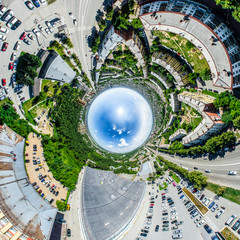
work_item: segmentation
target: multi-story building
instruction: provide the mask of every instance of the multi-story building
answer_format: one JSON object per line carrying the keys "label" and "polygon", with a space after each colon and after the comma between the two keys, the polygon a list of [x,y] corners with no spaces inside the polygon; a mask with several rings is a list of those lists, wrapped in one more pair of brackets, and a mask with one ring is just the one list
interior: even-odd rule
{"label": "multi-story building", "polygon": [[[137,58],[139,67],[140,66],[142,66],[144,75],[146,78],[147,73],[146,69],[144,67],[144,59],[145,49],[143,44],[138,36],[135,32],[134,30],[123,30],[125,29],[118,30],[113,27],[115,26],[111,26],[108,31],[102,43],[99,53],[99,57],[96,68],[98,70],[100,69],[106,58],[107,58],[111,51],[113,51],[118,45],[125,44],[135,56]],[[98,80],[99,74],[96,74],[96,82],[98,82]]]}
{"label": "multi-story building", "polygon": [[179,129],[169,137],[169,139],[171,142],[176,140],[179,139],[180,139],[187,135],[187,132],[183,129]]}
{"label": "multi-story building", "polygon": [[202,112],[203,119],[202,121],[195,130],[191,132],[181,140],[184,146],[188,146],[188,147],[193,145],[200,144],[204,141],[208,139],[211,135],[218,133],[224,126],[224,124],[221,120],[221,118],[218,114],[209,112]]}
{"label": "multi-story building", "polygon": [[[173,30],[173,27],[178,29],[178,31],[182,31],[182,36],[186,37],[188,40],[192,40],[190,34],[191,36],[201,40],[194,43],[202,50],[207,47],[207,51],[202,51],[208,62],[213,62],[217,71],[213,71],[214,66],[210,67],[213,79],[213,85],[217,87],[231,89],[240,87],[240,49],[238,41],[233,32],[224,22],[221,18],[213,13],[211,9],[204,5],[193,1],[185,0],[152,1],[150,0],[139,0],[140,10],[140,18],[145,25],[148,30],[156,29],[156,30],[160,29],[166,31],[171,31],[178,32]],[[152,22],[156,18],[156,23],[150,23],[150,21],[146,21],[146,18],[141,19],[141,17],[148,13],[151,14]],[[215,49],[215,57],[208,49]],[[207,37],[204,43],[201,38]],[[196,33],[193,27],[198,28]],[[200,27],[205,27],[206,30],[200,29]],[[226,62],[220,65],[219,61]],[[200,46],[202,42],[204,46]],[[172,16],[166,15],[168,13]],[[208,56],[209,53],[212,57]],[[173,22],[175,18],[176,22]],[[225,53],[226,57],[223,57]]]}
{"label": "multi-story building", "polygon": [[185,91],[179,94],[178,95],[178,100],[183,102],[197,110],[200,114],[204,111],[213,111],[214,109],[214,105],[213,105],[215,98],[211,96],[203,94],[200,92],[196,92],[194,93]]}

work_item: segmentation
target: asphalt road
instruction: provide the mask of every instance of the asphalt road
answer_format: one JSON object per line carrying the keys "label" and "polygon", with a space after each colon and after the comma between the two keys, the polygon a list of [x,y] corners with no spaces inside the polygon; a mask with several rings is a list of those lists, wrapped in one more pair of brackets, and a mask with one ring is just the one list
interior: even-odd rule
{"label": "asphalt road", "polygon": [[[238,189],[240,189],[240,146],[237,146],[235,150],[231,152],[226,152],[224,156],[225,157],[219,157],[212,159],[205,160],[202,158],[198,158],[194,159],[190,158],[181,158],[177,156],[172,156],[168,154],[165,154],[161,152],[157,152],[158,155],[162,156],[167,160],[171,161],[179,165],[180,166],[189,168],[190,171],[194,170],[194,166],[198,168],[198,171],[202,171],[208,177],[210,181],[223,185],[231,187]],[[237,171],[237,175],[233,176],[228,175],[229,170],[230,171]],[[207,169],[208,169],[212,172],[208,173],[205,173],[206,168]]]}

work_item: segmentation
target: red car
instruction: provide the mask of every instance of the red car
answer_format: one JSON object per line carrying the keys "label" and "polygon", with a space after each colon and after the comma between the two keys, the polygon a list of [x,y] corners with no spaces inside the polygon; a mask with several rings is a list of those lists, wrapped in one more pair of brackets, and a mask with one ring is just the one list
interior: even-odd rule
{"label": "red car", "polygon": [[24,40],[27,35],[27,33],[25,32],[23,32],[20,37],[20,40]]}
{"label": "red car", "polygon": [[6,79],[4,79],[6,78],[2,79],[2,85],[5,86],[6,84]]}
{"label": "red car", "polygon": [[151,204],[151,206],[154,206],[154,204]]}
{"label": "red car", "polygon": [[2,47],[2,51],[6,51],[8,46],[8,43],[6,42],[4,42]]}
{"label": "red car", "polygon": [[13,62],[10,62],[9,65],[9,70],[13,70],[14,64],[13,66]]}

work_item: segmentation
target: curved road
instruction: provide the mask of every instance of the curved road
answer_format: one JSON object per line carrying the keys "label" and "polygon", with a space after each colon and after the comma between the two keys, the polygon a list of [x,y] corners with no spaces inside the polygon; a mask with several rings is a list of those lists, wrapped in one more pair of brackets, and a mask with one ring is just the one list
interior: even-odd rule
{"label": "curved road", "polygon": [[[165,159],[175,163],[176,164],[180,166],[189,168],[190,171],[194,170],[194,166],[198,168],[198,171],[202,171],[209,179],[211,181],[215,183],[235,188],[240,189],[240,146],[237,146],[235,151],[230,152],[226,152],[224,157],[217,157],[216,159],[212,160],[205,160],[202,158],[198,158],[194,159],[190,158],[181,158],[177,156],[171,156],[171,155],[156,151],[154,152],[157,154],[164,157]],[[237,171],[237,175],[233,176],[228,175],[229,170],[230,171]],[[211,173],[205,173],[206,168],[207,169],[211,170]]]}

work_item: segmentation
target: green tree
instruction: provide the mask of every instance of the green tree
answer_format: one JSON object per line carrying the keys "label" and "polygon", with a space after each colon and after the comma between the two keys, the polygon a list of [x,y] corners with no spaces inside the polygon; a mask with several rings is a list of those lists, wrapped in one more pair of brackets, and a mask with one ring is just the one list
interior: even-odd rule
{"label": "green tree", "polygon": [[100,31],[104,31],[105,27],[106,29],[107,24],[105,19],[101,19],[98,23]]}
{"label": "green tree", "polygon": [[218,196],[223,196],[224,192],[225,194],[226,188],[227,187],[223,187],[219,188],[219,189],[217,193]]}
{"label": "green tree", "polygon": [[189,173],[188,176],[188,177],[191,182],[194,182],[194,186],[197,188],[201,189],[207,185],[207,177],[205,175],[204,176],[202,172],[197,171],[193,171]]}
{"label": "green tree", "polygon": [[233,121],[233,125],[237,128],[240,129],[240,116],[236,117]]}
{"label": "green tree", "polygon": [[68,37],[67,37],[62,40],[63,44],[66,44],[69,48],[73,48],[74,46],[70,38]]}
{"label": "green tree", "polygon": [[196,84],[196,80],[198,76],[198,74],[196,73],[189,73],[188,77],[189,76],[188,78],[189,82],[190,83],[194,85]]}

